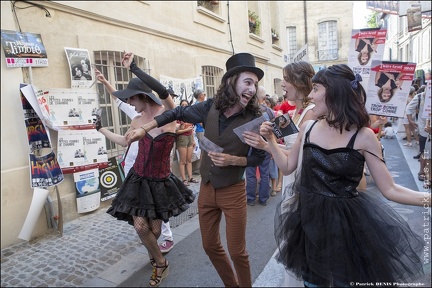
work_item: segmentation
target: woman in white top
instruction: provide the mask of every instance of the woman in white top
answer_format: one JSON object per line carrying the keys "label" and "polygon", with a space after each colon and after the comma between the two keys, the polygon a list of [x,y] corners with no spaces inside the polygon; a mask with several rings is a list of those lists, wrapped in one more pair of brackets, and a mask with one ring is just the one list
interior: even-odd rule
{"label": "woman in white top", "polygon": [[[312,83],[311,79],[315,75],[315,71],[310,63],[303,61],[287,64],[283,69],[283,76],[282,87],[285,92],[285,97],[290,101],[294,101],[296,106],[292,118],[298,129],[306,120],[315,120],[316,118],[312,110],[314,106],[307,97],[312,90]],[[284,142],[287,150],[291,149],[299,133],[284,136]],[[284,175],[283,178],[282,192],[284,194],[288,183],[294,182],[294,172],[289,175]]]}

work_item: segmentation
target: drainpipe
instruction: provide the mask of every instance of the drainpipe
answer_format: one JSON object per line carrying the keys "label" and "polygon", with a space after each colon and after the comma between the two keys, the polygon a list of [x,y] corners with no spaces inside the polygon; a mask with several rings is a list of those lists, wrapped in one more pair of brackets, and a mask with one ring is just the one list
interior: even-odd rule
{"label": "drainpipe", "polygon": [[307,25],[307,16],[306,1],[303,1],[304,5],[303,4],[304,8],[304,21],[305,29],[304,27],[305,33],[305,44],[308,43]]}

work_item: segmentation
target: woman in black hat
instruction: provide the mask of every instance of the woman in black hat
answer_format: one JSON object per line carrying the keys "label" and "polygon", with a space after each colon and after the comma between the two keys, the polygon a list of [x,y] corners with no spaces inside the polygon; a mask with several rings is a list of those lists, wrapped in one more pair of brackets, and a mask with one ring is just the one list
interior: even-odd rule
{"label": "woman in black hat", "polygon": [[[204,137],[224,151],[220,152],[203,150],[200,168],[200,173],[202,177],[198,202],[200,228],[203,247],[216,269],[226,287],[252,287],[251,274],[245,238],[246,230],[247,210],[244,174],[246,166],[257,166],[261,164],[265,157],[264,151],[253,148],[249,155],[250,146],[242,142],[232,130],[262,115],[256,94],[258,83],[265,73],[255,66],[255,59],[251,54],[243,53],[234,55],[227,60],[226,65],[227,71],[223,77],[215,97],[191,106],[180,106],[156,116],[154,120],[139,128],[128,132],[126,136],[129,142],[140,139],[155,128],[160,127],[175,120],[180,120],[192,123],[202,123],[205,128]],[[219,230],[222,213],[225,217],[227,242],[230,259],[221,243]],[[127,53],[123,59],[123,65],[134,73],[138,69],[134,63],[132,53]],[[235,264],[233,269],[230,260]]]}
{"label": "woman in black hat", "polygon": [[[176,122],[170,122],[165,125],[148,133],[138,142],[138,153],[135,161],[107,212],[119,220],[127,221],[131,225],[133,225],[142,242],[148,251],[153,271],[149,284],[152,287],[157,287],[168,274],[169,263],[160,251],[157,240],[161,234],[161,221],[168,222],[170,217],[177,216],[189,208],[189,204],[193,202],[195,198],[193,191],[188,188],[171,172],[170,159],[170,154],[176,139]],[[139,76],[143,79],[135,78],[131,79],[126,89],[112,92],[113,95],[133,106],[139,114],[132,121],[130,130],[141,127],[158,115],[165,111],[162,101],[153,93],[151,87],[164,99],[164,104],[170,107],[175,107],[174,103],[163,85],[140,69]],[[100,121],[95,128],[112,141],[123,146],[128,146],[126,137],[112,132],[105,128],[100,127]]]}

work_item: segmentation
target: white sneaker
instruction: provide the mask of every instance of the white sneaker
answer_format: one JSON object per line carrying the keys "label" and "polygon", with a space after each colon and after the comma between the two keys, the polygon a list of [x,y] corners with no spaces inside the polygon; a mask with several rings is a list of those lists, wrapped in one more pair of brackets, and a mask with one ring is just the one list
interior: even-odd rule
{"label": "white sneaker", "polygon": [[405,146],[412,147],[412,143],[408,142],[404,143],[403,146]]}
{"label": "white sneaker", "polygon": [[163,241],[160,243],[158,245],[161,252],[162,253],[167,253],[172,250],[174,246],[174,242],[173,241],[165,240],[167,241]]}

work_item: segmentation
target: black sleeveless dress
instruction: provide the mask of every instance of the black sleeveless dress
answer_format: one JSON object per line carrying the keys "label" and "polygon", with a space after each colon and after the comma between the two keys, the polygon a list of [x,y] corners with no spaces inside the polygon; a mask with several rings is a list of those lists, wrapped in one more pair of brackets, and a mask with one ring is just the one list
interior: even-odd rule
{"label": "black sleeveless dress", "polygon": [[383,282],[412,282],[423,274],[423,267],[420,257],[424,244],[422,238],[414,233],[406,222],[383,200],[369,192],[358,192],[356,188],[361,180],[365,160],[362,154],[353,148],[358,131],[353,135],[346,147],[328,150],[309,142],[309,135],[316,121],[306,134],[303,149],[303,162],[300,181],[294,185],[299,193],[298,208],[289,210],[283,207],[284,199],[278,207],[275,218],[275,236],[279,249],[276,258],[278,262],[283,263],[288,273],[296,278],[320,286],[340,286],[351,287],[350,283]]}
{"label": "black sleeveless dress", "polygon": [[160,219],[167,223],[170,217],[177,216],[189,208],[189,204],[194,202],[195,194],[179,179],[175,175],[171,173],[170,164],[170,153],[176,138],[176,133],[166,133],[161,134],[154,138],[147,133],[139,142],[138,154],[134,164],[130,170],[122,185],[107,212],[108,213],[119,220],[124,220],[133,226],[133,220],[132,216],[136,216],[154,219]]}

